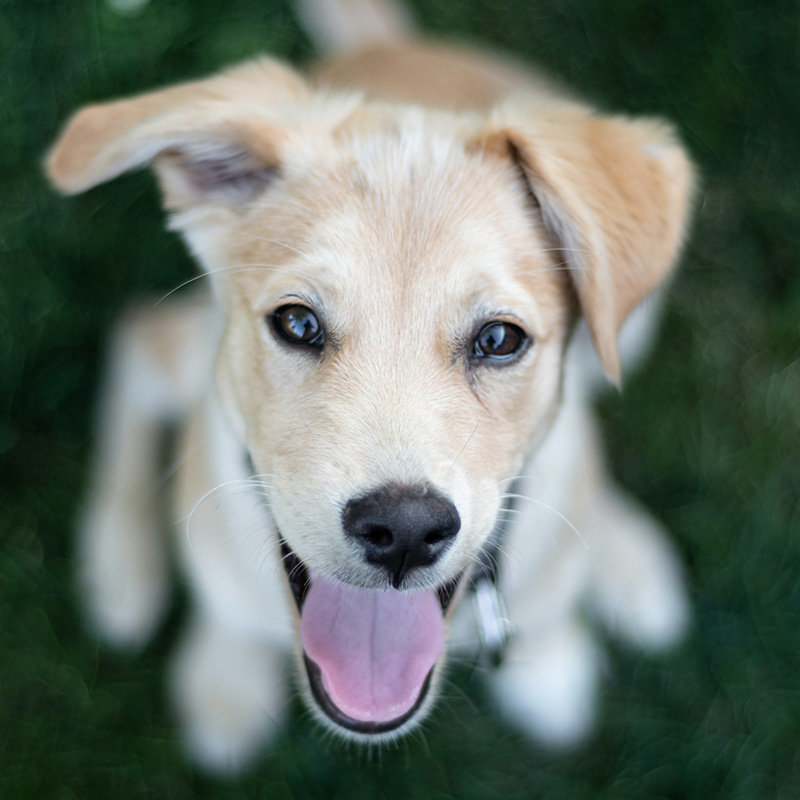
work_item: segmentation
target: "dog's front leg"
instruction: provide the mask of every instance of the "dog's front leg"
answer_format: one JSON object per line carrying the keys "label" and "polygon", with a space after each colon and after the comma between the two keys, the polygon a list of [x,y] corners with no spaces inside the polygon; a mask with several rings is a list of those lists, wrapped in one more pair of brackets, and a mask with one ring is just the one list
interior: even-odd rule
{"label": "dog's front leg", "polygon": [[593,726],[601,652],[583,618],[582,605],[590,579],[592,551],[582,531],[586,463],[594,454],[587,449],[588,411],[579,398],[567,397],[544,444],[527,463],[509,498],[513,510],[502,548],[504,556],[500,569],[500,581],[512,632],[501,666],[490,675],[491,688],[504,715],[527,735],[543,743],[561,748],[584,740]]}
{"label": "dog's front leg", "polygon": [[516,499],[518,517],[510,530],[506,548],[506,601],[514,633],[503,663],[492,679],[494,692],[507,717],[529,735],[549,745],[564,746],[579,742],[590,733],[594,719],[598,677],[603,661],[602,649],[589,623],[594,618],[614,634],[643,649],[657,650],[678,642],[687,625],[689,612],[679,564],[659,523],[615,485],[608,474],[594,417],[580,385],[568,385],[564,404],[548,440],[529,466]]}
{"label": "dog's front leg", "polygon": [[233,436],[212,389],[195,408],[184,426],[175,496],[176,550],[189,583],[193,603],[192,616],[173,663],[170,691],[181,721],[186,748],[199,765],[214,772],[233,773],[245,768],[276,733],[284,716],[293,643],[290,599],[281,562],[278,540],[267,509],[264,476],[252,475],[242,444]]}

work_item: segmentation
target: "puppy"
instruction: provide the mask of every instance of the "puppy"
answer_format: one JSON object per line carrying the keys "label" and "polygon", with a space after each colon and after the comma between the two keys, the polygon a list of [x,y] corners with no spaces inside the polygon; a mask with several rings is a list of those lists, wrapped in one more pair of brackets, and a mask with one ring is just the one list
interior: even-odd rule
{"label": "puppy", "polygon": [[72,119],[47,159],[47,173],[61,192],[76,193],[148,164],[158,177],[172,229],[181,234],[207,276],[210,289],[130,311],[116,331],[102,410],[97,462],[81,529],[79,554],[87,607],[98,633],[119,646],[143,645],[158,624],[168,595],[168,560],[152,497],[164,424],[179,419],[182,431],[175,490],[174,548],[195,597],[191,617],[173,664],[171,686],[191,754],[210,769],[233,770],[244,766],[279,729],[286,704],[291,650],[306,703],[325,725],[351,739],[377,744],[415,728],[434,703],[447,650],[479,644],[505,656],[488,680],[502,710],[528,734],[555,745],[579,741],[590,730],[600,651],[584,621],[586,605],[610,631],[650,650],[677,641],[688,619],[680,568],[658,524],[608,480],[589,403],[597,382],[595,350],[606,376],[618,384],[626,351],[643,348],[651,318],[636,309],[670,274],[685,234],[693,176],[690,163],[670,128],[662,122],[600,115],[514,65],[464,50],[416,40],[402,9],[376,0],[308,0],[302,7],[308,25],[336,56],[304,76],[266,57],[206,79],[83,109]]}

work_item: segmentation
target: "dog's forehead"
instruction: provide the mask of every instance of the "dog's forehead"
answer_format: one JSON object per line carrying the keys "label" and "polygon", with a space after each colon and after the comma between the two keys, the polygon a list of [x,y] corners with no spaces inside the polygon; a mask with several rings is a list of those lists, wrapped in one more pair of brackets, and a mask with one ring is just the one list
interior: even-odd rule
{"label": "dog's forehead", "polygon": [[[536,316],[536,296],[551,291],[553,280],[547,274],[551,259],[523,180],[513,163],[471,147],[465,135],[416,119],[410,123],[342,132],[336,141],[313,142],[287,163],[280,184],[248,214],[234,245],[237,262],[264,266],[263,270],[241,271],[240,279],[248,284],[248,296],[265,305],[283,294],[300,292],[352,311],[382,303],[424,314],[443,308],[450,312],[489,303],[496,307],[523,305]],[[397,303],[413,293],[414,303]]]}

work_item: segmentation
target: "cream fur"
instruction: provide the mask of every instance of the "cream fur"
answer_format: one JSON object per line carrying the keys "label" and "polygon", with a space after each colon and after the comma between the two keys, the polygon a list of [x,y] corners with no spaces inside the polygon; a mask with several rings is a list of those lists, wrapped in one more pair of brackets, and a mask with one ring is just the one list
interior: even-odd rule
{"label": "cream fur", "polygon": [[[523,476],[520,499],[504,545],[503,586],[514,636],[505,665],[491,679],[499,704],[527,732],[556,744],[572,744],[590,730],[599,651],[579,612],[588,600],[609,629],[647,648],[668,646],[680,636],[688,617],[679,565],[658,524],[609,483],[589,406],[596,369],[581,336],[567,349],[576,315],[582,310],[604,370],[615,381],[621,376],[618,335],[629,313],[671,272],[686,226],[693,171],[682,149],[664,123],[600,116],[510,64],[460,50],[407,41],[404,34],[380,49],[350,54],[317,69],[310,81],[278,62],[264,58],[209,79],[83,110],[72,120],[47,160],[48,175],[61,191],[77,192],[151,162],[159,177],[172,221],[210,278],[214,297],[168,302],[123,324],[114,351],[96,474],[80,539],[86,602],[99,633],[120,644],[140,645],[155,627],[167,597],[166,556],[151,510],[157,430],[168,418],[185,417],[176,494],[177,551],[195,594],[195,614],[172,671],[174,692],[194,757],[213,769],[239,769],[278,730],[287,691],[281,690],[297,618],[280,561],[276,528],[311,571],[364,587],[384,587],[386,577],[361,559],[342,534],[341,509],[348,500],[385,483],[428,483],[453,501],[463,522],[455,543],[436,564],[410,573],[404,589],[437,586],[467,571],[490,535],[512,478]],[[313,306],[328,334],[325,355],[317,360],[277,339],[264,318],[287,301]],[[500,367],[469,362],[468,351],[477,326],[494,319],[513,322],[529,333],[533,344],[515,363]],[[463,602],[452,616],[451,646],[475,643],[468,605]],[[248,475],[244,453],[251,454],[258,475]]]}

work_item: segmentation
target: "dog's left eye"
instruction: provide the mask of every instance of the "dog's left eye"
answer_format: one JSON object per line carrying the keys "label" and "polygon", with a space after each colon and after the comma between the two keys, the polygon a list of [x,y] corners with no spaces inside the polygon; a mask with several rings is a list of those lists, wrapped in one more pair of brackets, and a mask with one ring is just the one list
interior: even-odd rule
{"label": "dog's left eye", "polygon": [[520,327],[511,323],[495,320],[484,325],[473,342],[472,355],[476,358],[487,358],[497,361],[510,361],[524,349],[528,341],[528,337]]}
{"label": "dog's left eye", "polygon": [[277,334],[286,341],[293,344],[306,345],[317,348],[321,348],[324,342],[324,332],[321,324],[313,310],[306,306],[298,304],[291,304],[279,308],[270,315],[273,327]]}

